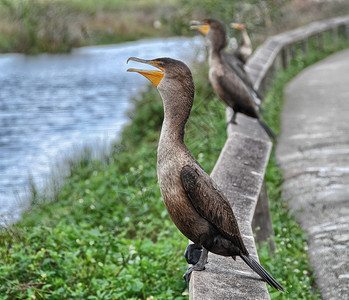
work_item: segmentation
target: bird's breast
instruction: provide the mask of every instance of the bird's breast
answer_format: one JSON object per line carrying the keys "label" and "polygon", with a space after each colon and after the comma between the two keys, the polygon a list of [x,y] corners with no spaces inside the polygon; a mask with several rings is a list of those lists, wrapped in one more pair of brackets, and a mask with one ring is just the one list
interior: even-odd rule
{"label": "bird's breast", "polygon": [[[220,77],[221,79],[224,75],[224,72],[222,68],[214,67],[215,68],[210,68],[209,75],[209,79],[213,88],[216,93],[223,101],[227,102],[228,100],[226,96],[225,92],[220,83]],[[227,105],[230,105],[230,103],[227,103]]]}
{"label": "bird's breast", "polygon": [[183,187],[181,176],[181,172],[186,162],[183,158],[179,158],[174,155],[166,160],[158,160],[158,179],[161,192],[167,210],[172,220],[180,231],[190,240],[198,244],[202,241],[202,237],[210,231],[210,226],[208,222],[199,215],[191,203],[189,198]]}

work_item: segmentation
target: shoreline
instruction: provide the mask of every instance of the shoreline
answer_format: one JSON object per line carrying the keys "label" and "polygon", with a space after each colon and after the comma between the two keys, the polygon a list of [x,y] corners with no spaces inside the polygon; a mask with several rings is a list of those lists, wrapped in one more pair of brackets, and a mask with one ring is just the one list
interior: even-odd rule
{"label": "shoreline", "polygon": [[[98,135],[97,139],[79,142],[79,140],[65,148],[63,155],[59,151],[57,156],[52,157],[50,150],[46,148],[47,154],[43,159],[49,159],[47,163],[41,162],[40,168],[45,168],[45,174],[39,178],[36,170],[34,170],[34,175],[29,175],[32,173],[31,169],[27,171],[28,175],[25,175],[23,180],[29,183],[22,187],[14,186],[12,191],[4,187],[0,194],[0,203],[2,203],[0,211],[0,215],[5,215],[8,221],[8,215],[15,215],[18,222],[18,211],[22,211],[21,207],[28,206],[22,203],[31,203],[32,193],[37,197],[47,190],[47,181],[62,182],[60,178],[51,178],[51,174],[61,173],[57,169],[67,170],[66,161],[72,161],[71,157],[78,156],[85,151],[85,146],[91,147],[90,152],[95,152],[97,148],[101,148],[100,157],[105,155],[105,149],[114,143],[115,139],[119,138],[123,128],[131,121],[127,115],[130,108],[132,95],[136,95],[134,90],[123,102],[127,101],[126,109],[122,119],[115,119],[113,114],[110,118],[105,115],[106,121],[100,120],[98,127],[109,129],[103,136]],[[145,47],[145,50],[152,47],[157,47],[160,52],[167,47],[175,47],[172,45],[186,45],[184,53],[188,53],[188,57],[193,58],[197,55],[194,49],[199,48],[203,40],[202,36],[197,36],[193,38],[189,37],[179,37],[169,38],[164,41],[163,39],[144,39],[140,41],[123,44],[108,45],[107,47],[101,46],[92,46],[75,49],[75,53],[69,54],[38,54],[38,57],[30,55],[30,61],[37,61],[41,64],[42,60],[49,60],[53,57],[59,61],[61,56],[64,60],[68,57],[72,57],[73,61],[76,54],[85,58],[85,54],[89,54],[86,57],[90,59],[91,55],[99,57],[101,53],[107,52],[109,56],[112,55],[111,60],[115,59],[113,53],[121,53],[124,57],[124,52],[133,51],[139,47]],[[112,74],[120,72],[124,73],[122,78],[128,75],[123,69],[127,68],[126,61],[126,55],[124,60],[115,63],[115,70]],[[125,97],[118,94],[125,88],[125,80],[121,79],[124,84],[119,87],[115,84],[111,83],[112,87],[109,87],[116,91],[110,97],[115,98]],[[10,60],[15,59],[26,60],[27,55],[23,54],[5,54]],[[141,84],[137,87],[138,93],[144,90],[145,86],[142,82],[143,78],[137,78],[137,82]],[[126,82],[133,82],[132,77],[128,77]],[[0,61],[8,58],[0,56]],[[58,132],[54,135],[60,137],[61,133]],[[4,172],[10,172],[5,167]],[[10,205],[11,202],[20,204]],[[103,78],[102,73],[97,76]],[[68,171],[64,171],[63,174],[68,174]],[[105,122],[108,121],[105,125],[100,125]],[[115,102],[112,99],[106,100]],[[29,161],[32,167],[33,162]],[[115,131],[110,129],[115,127]],[[59,177],[66,176],[61,174]],[[6,151],[5,147],[2,151]],[[115,77],[116,82],[118,77]],[[67,135],[64,132],[63,136]],[[117,105],[116,102],[113,106]]]}

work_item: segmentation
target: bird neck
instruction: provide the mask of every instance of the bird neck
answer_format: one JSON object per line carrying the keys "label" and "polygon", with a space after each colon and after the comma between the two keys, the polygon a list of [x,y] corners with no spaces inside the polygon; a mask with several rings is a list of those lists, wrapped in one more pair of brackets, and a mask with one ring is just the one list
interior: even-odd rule
{"label": "bird neck", "polygon": [[225,38],[221,37],[216,37],[216,39],[215,40],[211,40],[210,45],[210,50],[211,52],[220,53],[220,51],[224,49],[226,45],[226,41]]}
{"label": "bird neck", "polygon": [[223,50],[211,47],[210,49],[209,56],[209,64],[210,66],[215,65],[220,65],[222,63],[221,52]]}
{"label": "bird neck", "polygon": [[184,145],[184,138],[185,126],[190,114],[190,112],[193,102],[193,95],[189,95],[179,89],[177,93],[170,92],[167,90],[162,91],[161,95],[163,99],[164,107],[164,117],[159,144],[159,148],[167,148],[176,147],[179,145]]}
{"label": "bird neck", "polygon": [[251,41],[247,32],[246,28],[243,28],[242,32],[242,36],[243,44],[249,47],[252,45]]}
{"label": "bird neck", "polygon": [[173,144],[171,143],[180,144],[184,144],[185,126],[189,116],[189,113],[184,112],[182,108],[174,109],[171,107],[169,108],[165,106],[164,109],[164,119],[161,131],[160,143],[166,143]]}

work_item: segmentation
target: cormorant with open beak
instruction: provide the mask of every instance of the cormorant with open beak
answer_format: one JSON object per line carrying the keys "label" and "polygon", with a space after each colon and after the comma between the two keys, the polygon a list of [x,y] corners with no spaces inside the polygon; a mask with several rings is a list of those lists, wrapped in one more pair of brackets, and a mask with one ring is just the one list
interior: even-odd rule
{"label": "cormorant with open beak", "polygon": [[161,96],[164,107],[164,118],[157,153],[157,170],[158,180],[163,199],[170,216],[177,227],[186,237],[195,243],[196,248],[201,248],[200,257],[194,266],[189,268],[183,276],[188,284],[193,270],[202,271],[207,261],[208,251],[221,255],[234,257],[239,256],[256,272],[260,275],[262,279],[278,290],[284,291],[283,287],[255,260],[250,256],[241,237],[238,225],[231,207],[227,199],[207,173],[202,168],[187,148],[184,142],[184,130],[193,104],[195,88],[191,72],[187,66],[180,61],[168,58],[159,58],[151,60],[147,60],[131,57],[130,60],[147,64],[155,67],[159,70],[128,69],[129,72],[137,72],[149,79],[158,90]]}
{"label": "cormorant with open beak", "polygon": [[235,29],[240,30],[242,34],[242,39],[236,51],[234,51],[234,55],[238,58],[245,64],[251,55],[253,50],[252,47],[252,43],[246,29],[245,25],[241,23],[231,23],[230,26]]}
{"label": "cormorant with open beak", "polygon": [[236,124],[236,115],[238,112],[257,119],[260,124],[269,136],[270,137],[275,140],[276,136],[266,123],[262,119],[259,112],[259,105],[260,101],[256,101],[259,93],[253,89],[252,85],[246,73],[242,73],[243,68],[234,67],[238,59],[232,63],[227,58],[227,54],[223,51],[226,45],[226,33],[224,25],[219,21],[212,19],[207,19],[202,21],[199,25],[192,25],[190,29],[196,29],[206,35],[210,43],[209,60],[209,78],[214,90],[219,97],[224,101],[226,105],[232,108],[234,112],[230,122]]}

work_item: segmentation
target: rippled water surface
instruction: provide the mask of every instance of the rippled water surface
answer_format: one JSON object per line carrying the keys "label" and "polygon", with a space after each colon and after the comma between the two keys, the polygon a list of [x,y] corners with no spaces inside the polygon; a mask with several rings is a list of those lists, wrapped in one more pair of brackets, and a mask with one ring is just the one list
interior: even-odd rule
{"label": "rippled water surface", "polygon": [[123,125],[127,122],[126,111],[130,109],[129,100],[145,83],[146,79],[134,73],[127,73],[126,59],[131,56],[145,58],[153,58],[166,56],[176,58],[190,64],[198,54],[198,49],[202,48],[203,40],[199,37],[194,38],[177,38],[141,41],[119,45],[78,48],[70,54],[27,56],[14,54],[0,55],[0,215],[10,213],[16,216],[18,203],[15,194],[20,193],[28,186],[29,174],[39,186],[58,158],[70,153],[83,145],[102,143],[107,144],[116,137]]}

